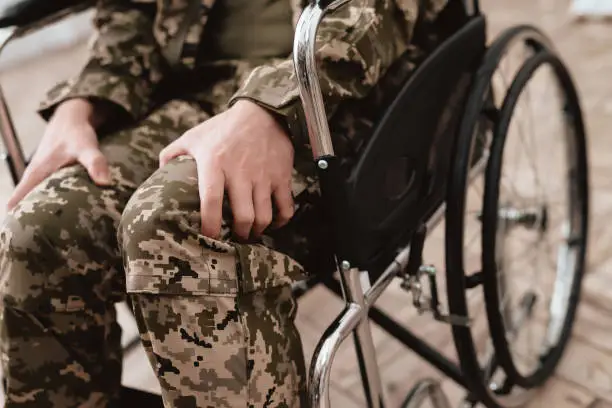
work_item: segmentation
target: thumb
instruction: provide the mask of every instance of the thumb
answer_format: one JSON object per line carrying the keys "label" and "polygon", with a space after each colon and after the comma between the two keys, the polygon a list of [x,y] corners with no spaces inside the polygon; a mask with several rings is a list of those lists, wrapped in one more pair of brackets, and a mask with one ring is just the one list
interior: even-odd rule
{"label": "thumb", "polygon": [[84,151],[79,155],[78,160],[86,169],[89,175],[97,185],[107,186],[112,184],[109,166],[106,159],[100,150],[96,148],[91,148]]}
{"label": "thumb", "polygon": [[188,153],[186,149],[182,145],[178,139],[167,146],[160,152],[159,157],[160,167],[165,166],[168,162],[177,157]]}

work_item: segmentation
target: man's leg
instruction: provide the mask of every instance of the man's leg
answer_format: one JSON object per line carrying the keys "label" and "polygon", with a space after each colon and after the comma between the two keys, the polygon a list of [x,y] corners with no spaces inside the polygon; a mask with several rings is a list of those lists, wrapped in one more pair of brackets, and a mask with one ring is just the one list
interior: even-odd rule
{"label": "man's leg", "polygon": [[[302,267],[289,257],[260,244],[236,243],[229,230],[230,214],[226,210],[221,239],[217,240],[203,236],[200,232],[200,208],[195,161],[182,156],[159,170],[137,190],[124,211],[119,231],[127,277],[127,290],[133,301],[141,334],[152,365],[160,381],[166,407],[301,407],[300,401],[305,395],[306,376],[300,338],[295,326],[296,304],[291,291],[291,283],[304,277]],[[294,173],[294,195],[312,187],[312,182]]]}
{"label": "man's leg", "polygon": [[121,375],[120,329],[115,320],[114,304],[125,291],[122,263],[116,239],[116,230],[123,208],[134,191],[156,168],[159,151],[183,132],[207,117],[198,106],[175,100],[162,107],[136,126],[103,138],[101,147],[110,164],[114,185],[108,189],[94,185],[83,168],[77,165],[60,170],[46,180],[33,191],[9,214],[0,226],[0,320],[3,374],[7,382],[6,407],[107,407],[119,390]]}

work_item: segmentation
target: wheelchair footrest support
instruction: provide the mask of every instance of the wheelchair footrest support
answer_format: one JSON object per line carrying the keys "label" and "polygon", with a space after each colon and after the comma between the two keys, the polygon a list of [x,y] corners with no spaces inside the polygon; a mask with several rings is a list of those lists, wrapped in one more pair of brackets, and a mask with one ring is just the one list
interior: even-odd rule
{"label": "wheelchair footrest support", "polygon": [[[455,326],[463,326],[467,327],[471,324],[468,316],[445,315],[440,312],[440,302],[438,294],[438,284],[436,279],[437,271],[433,265],[423,265],[423,249],[425,245],[425,239],[427,235],[427,225],[422,225],[414,234],[410,243],[410,254],[405,268],[399,275],[402,279],[401,288],[412,294],[412,300],[419,313],[432,312],[434,319]],[[424,293],[423,278],[428,280],[430,294],[428,298]]]}
{"label": "wheelchair footrest support", "polygon": [[[400,275],[403,280],[401,287],[412,294],[414,305],[420,313],[431,312],[436,320],[452,325],[468,327],[471,323],[470,319],[466,316],[450,315],[441,314],[437,283],[437,269],[432,265],[423,265],[423,258],[422,256],[427,229],[426,226],[422,226],[415,234],[411,242],[411,250],[409,259],[406,268]],[[429,297],[424,295],[424,290],[423,279],[427,279],[429,287],[430,293]]]}
{"label": "wheelchair footrest support", "polygon": [[[445,315],[440,310],[437,282],[436,278],[437,272],[436,268],[431,265],[422,265],[415,275],[407,275],[403,276],[404,281],[402,282],[401,287],[412,294],[413,298],[413,303],[420,314],[427,312],[431,312],[434,318],[438,321],[456,326],[470,327],[471,323],[470,318],[466,316],[452,315]],[[422,278],[427,278],[430,291],[430,296],[428,297],[423,294],[424,293]]]}

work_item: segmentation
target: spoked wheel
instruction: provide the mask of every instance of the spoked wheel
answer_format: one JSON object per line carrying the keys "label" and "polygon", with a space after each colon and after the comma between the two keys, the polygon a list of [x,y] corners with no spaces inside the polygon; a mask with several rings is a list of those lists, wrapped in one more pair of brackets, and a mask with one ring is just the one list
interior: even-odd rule
{"label": "spoked wheel", "polygon": [[[512,384],[527,388],[540,386],[552,374],[569,339],[578,303],[585,262],[588,220],[588,182],[585,132],[578,97],[570,76],[562,62],[550,49],[543,48],[528,59],[515,75],[503,102],[486,175],[483,215],[483,271],[485,300],[491,333],[498,361]],[[526,110],[532,113],[531,120],[524,121]]]}
{"label": "spoked wheel", "polygon": [[[506,31],[490,46],[476,75],[456,144],[456,153],[449,178],[446,213],[446,277],[449,313],[460,319],[464,317],[483,323],[484,327],[455,324],[452,331],[462,370],[474,399],[489,407],[509,407],[523,405],[530,397],[535,386],[541,384],[551,372],[561,353],[574,316],[575,306],[561,310],[568,302],[576,303],[586,244],[586,183],[577,186],[586,179],[586,159],[584,151],[584,132],[577,98],[566,71],[553,53],[550,43],[542,33],[530,26],[517,26]],[[524,350],[513,351],[526,323],[536,319],[535,308],[544,302],[544,296],[527,291],[527,295],[507,297],[512,282],[499,273],[499,262],[513,260],[521,255],[515,248],[507,249],[510,242],[509,223],[518,226],[527,222],[529,216],[537,218],[528,226],[539,232],[538,242],[542,242],[543,224],[549,226],[552,206],[546,199],[533,200],[533,208],[529,200],[517,201],[500,193],[499,180],[505,184],[500,162],[504,147],[500,133],[508,133],[501,124],[513,117],[510,103],[524,86],[518,84],[517,74],[525,77],[536,68],[529,68],[542,58],[544,52],[555,66],[561,95],[549,96],[563,101],[565,123],[562,127],[568,134],[566,147],[578,150],[570,161],[569,175],[578,181],[571,182],[570,197],[582,197],[571,204],[569,230],[564,249],[579,248],[566,257],[577,267],[569,286],[564,279],[554,283],[563,288],[547,292],[552,295],[552,314],[562,315],[563,325],[557,317],[545,328],[556,345],[548,350],[538,367],[525,370],[517,355]],[[562,178],[561,173],[547,175],[546,183],[553,177]],[[522,183],[525,177],[521,172],[517,179]],[[539,118],[545,123],[549,118]]]}

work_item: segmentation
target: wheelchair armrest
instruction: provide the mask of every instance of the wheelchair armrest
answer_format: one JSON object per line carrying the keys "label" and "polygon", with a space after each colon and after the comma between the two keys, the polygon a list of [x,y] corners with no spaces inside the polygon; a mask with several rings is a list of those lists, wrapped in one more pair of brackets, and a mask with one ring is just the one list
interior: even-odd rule
{"label": "wheelchair armrest", "polygon": [[88,7],[94,3],[90,0],[3,0],[0,5],[0,28],[29,26],[63,11],[67,11],[77,6]]}

